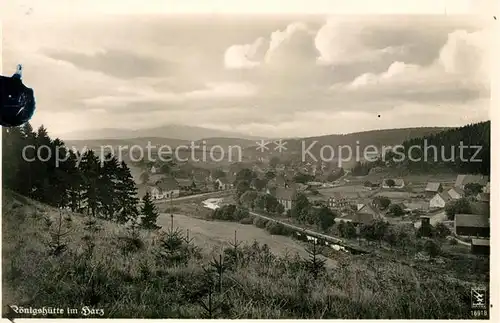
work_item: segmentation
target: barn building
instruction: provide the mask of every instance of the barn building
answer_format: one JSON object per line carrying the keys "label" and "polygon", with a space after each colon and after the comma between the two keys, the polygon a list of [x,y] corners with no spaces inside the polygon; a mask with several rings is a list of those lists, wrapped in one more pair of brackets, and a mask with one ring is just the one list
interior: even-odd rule
{"label": "barn building", "polygon": [[455,233],[460,236],[486,237],[490,237],[490,228],[489,217],[485,215],[459,214],[455,215],[454,225]]}

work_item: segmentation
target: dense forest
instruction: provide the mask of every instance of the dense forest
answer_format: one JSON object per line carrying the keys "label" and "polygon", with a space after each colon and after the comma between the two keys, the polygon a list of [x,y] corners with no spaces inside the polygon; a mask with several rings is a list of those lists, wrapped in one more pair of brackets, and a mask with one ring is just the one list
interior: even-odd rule
{"label": "dense forest", "polygon": [[448,130],[435,134],[418,138],[411,139],[403,142],[405,156],[409,156],[409,151],[413,145],[422,149],[413,149],[411,155],[413,160],[406,159],[402,164],[410,170],[420,170],[425,171],[433,169],[449,169],[459,173],[466,173],[490,175],[490,131],[491,123],[488,121],[475,124],[471,124],[458,128]]}
{"label": "dense forest", "polygon": [[351,171],[354,176],[363,176],[368,174],[371,168],[379,166],[388,166],[403,167],[413,172],[428,172],[451,171],[459,173],[464,173],[490,175],[490,121],[472,124],[457,128],[449,129],[435,134],[406,140],[392,151],[388,150],[385,155],[383,160],[379,159],[372,162],[358,162]]}
{"label": "dense forest", "polygon": [[27,123],[20,127],[3,129],[2,143],[3,147],[3,187],[52,206],[68,208],[72,210],[89,214],[98,217],[123,223],[138,217],[138,199],[136,195],[137,190],[129,169],[125,162],[121,162],[109,154],[102,159],[92,149],[81,153],[69,150],[59,138],[51,139],[46,129],[42,126],[36,131]]}

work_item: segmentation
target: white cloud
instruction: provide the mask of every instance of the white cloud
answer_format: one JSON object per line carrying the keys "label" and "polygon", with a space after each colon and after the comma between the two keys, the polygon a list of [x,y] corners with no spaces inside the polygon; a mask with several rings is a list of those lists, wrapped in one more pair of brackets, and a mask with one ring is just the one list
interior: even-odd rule
{"label": "white cloud", "polygon": [[299,22],[290,23],[284,30],[278,30],[271,33],[266,39],[261,37],[249,44],[230,46],[225,52],[224,60],[226,68],[233,69],[240,69],[251,68],[264,65],[269,66],[297,67],[295,64],[301,65],[307,63],[313,62],[317,54],[313,40],[315,32],[308,27],[305,23]]}
{"label": "white cloud", "polygon": [[270,35],[270,44],[265,56],[265,63],[273,65],[285,65],[290,68],[294,63],[303,64],[311,60],[316,54],[313,41],[314,31],[310,30],[306,24],[300,22],[296,22],[288,25],[283,31],[279,30],[274,32]]}
{"label": "white cloud", "polygon": [[[406,48],[402,46],[386,47],[378,49],[372,48],[363,43],[362,39],[374,24],[371,20],[365,18],[361,20],[358,18],[334,17],[329,19],[318,31],[314,40],[316,48],[319,52],[318,63],[323,64],[342,64],[352,62],[363,62],[372,61],[381,57],[405,52]],[[380,20],[376,23],[380,26]]]}
{"label": "white cloud", "polygon": [[[363,90],[372,93],[391,93],[395,96],[408,93],[419,94],[443,92],[455,90],[474,91],[486,94],[489,90],[489,72],[487,68],[489,64],[490,50],[487,44],[487,31],[469,33],[460,29],[449,34],[447,41],[443,46],[434,62],[428,66],[422,66],[396,61],[384,72],[378,74],[370,73],[365,73],[355,78],[346,88],[351,91]],[[331,87],[335,90],[340,90],[346,85],[338,84]]]}
{"label": "white cloud", "polygon": [[259,55],[266,46],[266,41],[262,38],[258,38],[253,44],[233,45],[227,49],[224,55],[224,61],[226,68],[233,69],[239,69],[252,68],[260,65],[259,59]]}
{"label": "white cloud", "polygon": [[439,55],[439,62],[444,68],[447,73],[454,74],[458,77],[471,77],[476,81],[489,83],[489,74],[491,54],[491,47],[490,43],[492,39],[489,30],[485,29],[477,32],[470,33],[464,30],[457,30],[449,34],[447,42],[442,48]]}
{"label": "white cloud", "polygon": [[369,73],[365,73],[355,78],[349,85],[349,89],[355,89],[364,87],[369,86],[389,84],[397,85],[399,82],[400,86],[402,81],[404,83],[411,82],[418,82],[418,78],[422,77],[421,73],[425,72],[422,67],[412,64],[407,64],[403,62],[395,62],[384,72],[379,74]]}

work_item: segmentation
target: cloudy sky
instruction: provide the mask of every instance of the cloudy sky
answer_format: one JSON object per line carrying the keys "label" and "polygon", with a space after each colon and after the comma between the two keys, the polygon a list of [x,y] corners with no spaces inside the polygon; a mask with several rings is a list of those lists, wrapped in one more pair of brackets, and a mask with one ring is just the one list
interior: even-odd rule
{"label": "cloudy sky", "polygon": [[[148,128],[172,123],[201,126],[271,137],[302,136],[352,132],[372,129],[421,126],[453,126],[489,119],[489,66],[491,30],[485,19],[472,16],[440,15],[269,15],[168,15],[160,13],[155,15],[137,6],[112,17],[93,11],[98,1],[88,0],[85,14],[70,15],[62,11],[45,12],[37,7],[28,5],[16,7],[17,13],[22,13],[22,21],[5,20],[3,26],[3,74],[13,73],[16,63],[23,63],[25,71],[24,82],[35,90],[38,110],[33,120],[34,125],[44,124],[55,135],[87,129],[106,128]],[[153,0],[141,3],[160,3]]]}

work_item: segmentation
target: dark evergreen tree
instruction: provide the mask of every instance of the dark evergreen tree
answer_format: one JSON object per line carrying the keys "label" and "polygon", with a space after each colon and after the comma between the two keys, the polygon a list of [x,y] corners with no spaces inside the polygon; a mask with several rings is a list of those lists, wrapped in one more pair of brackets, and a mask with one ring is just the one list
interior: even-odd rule
{"label": "dark evergreen tree", "polygon": [[81,160],[79,168],[82,173],[83,181],[82,189],[83,187],[82,201],[87,211],[87,214],[90,214],[95,217],[97,213],[99,206],[99,199],[98,194],[99,192],[98,185],[100,173],[100,162],[98,158],[92,150],[89,150],[84,153]]}
{"label": "dark evergreen tree", "polygon": [[141,227],[148,230],[156,230],[162,228],[156,224],[157,219],[159,215],[159,213],[155,205],[152,200],[150,193],[149,192],[142,198],[143,205],[141,209]]}
{"label": "dark evergreen tree", "polygon": [[98,187],[98,195],[100,199],[101,212],[103,217],[104,218],[109,220],[114,219],[115,214],[119,209],[120,204],[117,197],[119,188],[118,185],[118,178],[120,165],[117,158],[109,153],[105,157],[101,164]]}
{"label": "dark evergreen tree", "polygon": [[138,204],[137,189],[135,183],[128,167],[124,161],[122,161],[117,171],[116,196],[118,203],[119,211],[116,220],[120,223],[125,223],[130,220],[138,218]]}

